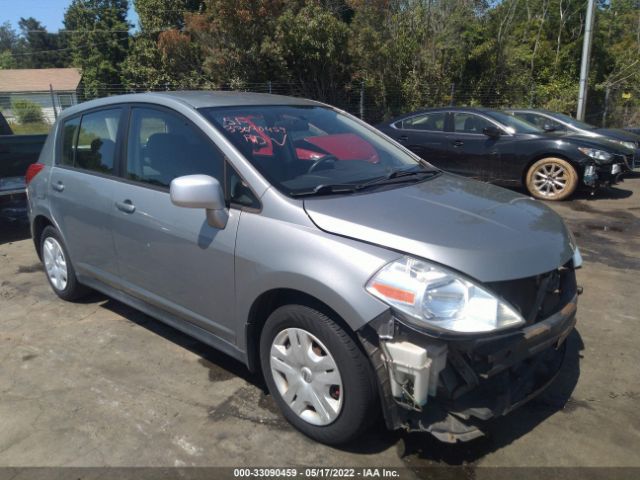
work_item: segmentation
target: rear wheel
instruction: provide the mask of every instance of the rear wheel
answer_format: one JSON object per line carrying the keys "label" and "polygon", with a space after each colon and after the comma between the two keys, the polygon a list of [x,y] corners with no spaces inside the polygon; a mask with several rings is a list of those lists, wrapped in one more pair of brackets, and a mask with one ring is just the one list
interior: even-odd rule
{"label": "rear wheel", "polygon": [[88,289],[77,281],[74,268],[70,261],[68,253],[63,241],[57,229],[52,226],[47,226],[42,233],[40,241],[41,257],[44,265],[47,278],[54,292],[61,298],[68,301],[76,300],[88,292]]}
{"label": "rear wheel", "polygon": [[260,344],[261,365],[268,388],[285,417],[296,428],[311,438],[326,444],[341,444],[356,438],[376,419],[377,397],[376,385],[369,361],[355,342],[342,327],[326,315],[310,307],[299,305],[289,305],[278,308],[270,315],[262,332]]}
{"label": "rear wheel", "polygon": [[535,198],[546,200],[564,200],[573,194],[578,184],[578,176],[573,166],[565,160],[560,158],[550,157],[539,160],[532,165],[527,173],[526,182],[527,189]]}

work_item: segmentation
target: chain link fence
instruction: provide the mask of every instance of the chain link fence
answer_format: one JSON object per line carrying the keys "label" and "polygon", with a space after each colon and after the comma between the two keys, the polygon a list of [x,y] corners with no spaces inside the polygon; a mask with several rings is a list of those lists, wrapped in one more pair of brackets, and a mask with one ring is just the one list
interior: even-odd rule
{"label": "chain link fence", "polygon": [[[410,89],[402,86],[389,87],[368,85],[364,82],[357,82],[320,88],[316,85],[297,82],[268,82],[231,84],[215,88],[204,84],[192,85],[157,84],[152,86],[146,85],[107,85],[100,88],[97,94],[89,94],[81,89],[70,96],[65,93],[63,104],[57,94],[43,93],[35,97],[25,97],[39,104],[43,111],[44,123],[51,124],[60,111],[73,104],[96,98],[131,93],[182,90],[230,90],[277,94],[315,99],[335,106],[357,116],[374,125],[386,119],[422,108],[448,106],[483,106],[495,108],[520,107],[531,107],[538,108],[555,104],[534,90],[526,92],[518,89],[476,88],[470,85],[442,84],[412,85]],[[595,126],[620,127],[640,127],[640,90],[632,92],[610,89],[605,96],[600,92],[590,93],[587,121]],[[10,106],[21,95],[17,94],[10,95],[4,94],[0,99],[0,108],[7,119],[15,124],[16,120]],[[572,98],[561,103],[566,106],[549,109],[571,113]]]}

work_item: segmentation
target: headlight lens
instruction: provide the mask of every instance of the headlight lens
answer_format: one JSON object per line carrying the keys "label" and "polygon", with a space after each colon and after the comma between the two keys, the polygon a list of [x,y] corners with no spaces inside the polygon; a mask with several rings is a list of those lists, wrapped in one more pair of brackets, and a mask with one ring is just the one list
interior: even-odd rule
{"label": "headlight lens", "polygon": [[371,278],[366,287],[367,291],[406,315],[419,326],[427,326],[452,332],[469,333],[491,332],[524,324],[524,319],[512,307],[481,287],[466,279],[424,261],[406,256],[387,265]]}
{"label": "headlight lens", "polygon": [[594,159],[598,163],[605,163],[609,162],[613,159],[613,155],[605,151],[591,148],[583,147],[578,147],[578,150],[589,157]]}

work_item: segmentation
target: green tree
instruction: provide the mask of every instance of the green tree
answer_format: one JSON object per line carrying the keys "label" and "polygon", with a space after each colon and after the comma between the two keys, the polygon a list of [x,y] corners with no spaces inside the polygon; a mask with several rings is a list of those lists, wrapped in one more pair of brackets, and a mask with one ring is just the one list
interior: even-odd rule
{"label": "green tree", "polygon": [[14,54],[17,52],[19,44],[19,39],[17,34],[9,22],[6,22],[0,25],[0,69],[16,68],[17,63]]}
{"label": "green tree", "polygon": [[191,36],[184,31],[185,14],[198,11],[201,7],[201,0],[135,0],[134,5],[140,21],[140,30],[132,39],[130,51],[123,65],[123,79],[129,89],[192,88],[202,84],[201,62],[198,45],[191,41]]}
{"label": "green tree", "polygon": [[131,26],[127,21],[128,0],[72,0],[71,4],[65,13],[64,24],[68,34],[73,64],[82,70],[84,95],[88,97],[102,96],[110,93],[114,93],[122,81],[121,72],[123,62],[127,55],[129,39],[129,30]]}
{"label": "green tree", "polygon": [[304,96],[335,103],[344,87],[350,80],[350,64],[348,50],[349,27],[338,16],[314,1],[308,1],[300,9],[294,4],[289,6],[277,20],[274,43],[285,66],[288,79],[299,84],[300,92]]}
{"label": "green tree", "polygon": [[278,18],[284,10],[285,0],[205,0],[202,13],[186,16],[187,30],[202,49],[203,69],[209,81],[216,86],[231,85],[238,88],[254,83],[286,78],[286,67],[282,58],[280,47],[274,40]]}
{"label": "green tree", "polygon": [[18,61],[21,68],[58,68],[67,66],[70,60],[67,51],[63,49],[66,47],[63,39],[57,34],[48,32],[42,23],[32,17],[21,18],[18,23],[20,31],[20,41]]}

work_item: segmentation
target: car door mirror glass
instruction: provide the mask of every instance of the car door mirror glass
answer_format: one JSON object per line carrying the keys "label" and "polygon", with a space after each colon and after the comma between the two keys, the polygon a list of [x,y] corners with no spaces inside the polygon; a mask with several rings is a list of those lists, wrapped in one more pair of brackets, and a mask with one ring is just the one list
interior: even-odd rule
{"label": "car door mirror glass", "polygon": [[208,223],[213,227],[221,229],[225,227],[228,219],[228,212],[225,201],[223,189],[217,179],[207,175],[198,174],[183,176],[173,179],[170,185],[170,197],[173,204],[180,207],[189,208],[200,208],[206,210],[207,218]]}

